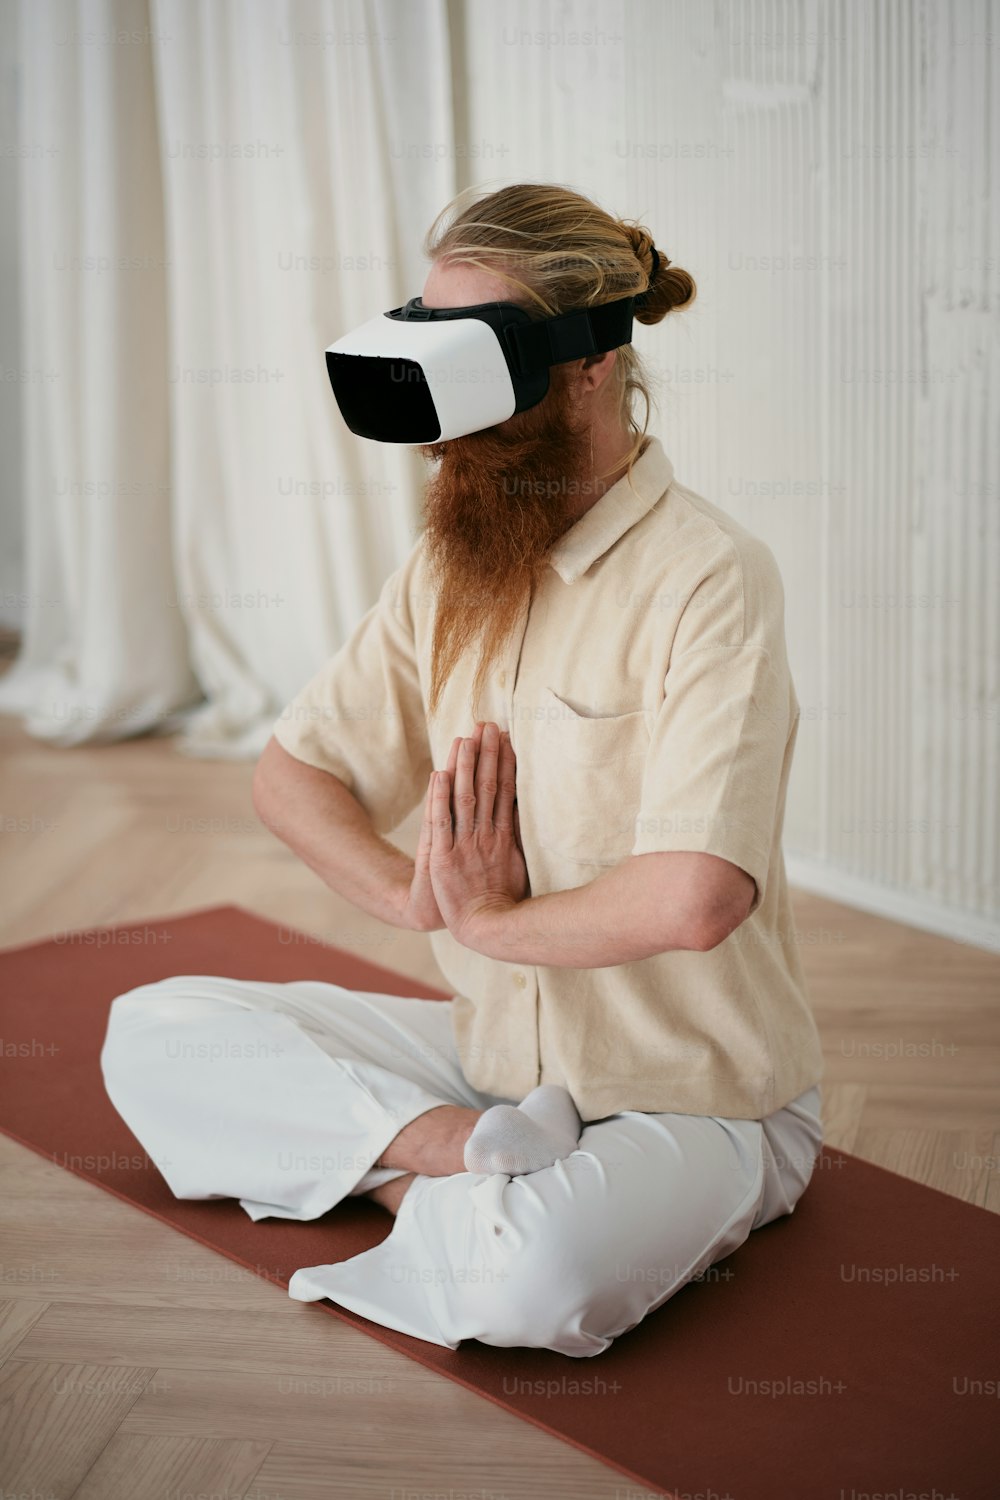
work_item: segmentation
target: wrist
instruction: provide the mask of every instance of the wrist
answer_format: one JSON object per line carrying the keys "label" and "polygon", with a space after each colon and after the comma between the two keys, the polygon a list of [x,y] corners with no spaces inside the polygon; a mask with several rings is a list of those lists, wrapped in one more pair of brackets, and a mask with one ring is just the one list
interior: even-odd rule
{"label": "wrist", "polygon": [[392,859],[386,859],[381,873],[380,888],[382,910],[379,914],[382,920],[394,926],[411,930],[415,925],[410,900],[415,868],[415,861],[402,850],[383,839],[381,844]]}
{"label": "wrist", "polygon": [[405,856],[408,866],[401,874],[395,875],[390,883],[388,897],[388,910],[382,918],[394,926],[407,930],[427,933],[444,929],[447,925],[434,903],[432,912],[429,908],[428,897],[414,901],[415,861]]}
{"label": "wrist", "polygon": [[510,949],[513,938],[511,928],[511,915],[520,903],[509,897],[495,896],[481,904],[467,922],[465,935],[462,940],[469,947],[485,956],[503,961],[515,961]]}
{"label": "wrist", "polygon": [[389,910],[384,919],[392,925],[407,930],[419,930],[419,925],[410,902],[412,883],[412,875],[408,880],[404,874],[394,878],[389,893]]}

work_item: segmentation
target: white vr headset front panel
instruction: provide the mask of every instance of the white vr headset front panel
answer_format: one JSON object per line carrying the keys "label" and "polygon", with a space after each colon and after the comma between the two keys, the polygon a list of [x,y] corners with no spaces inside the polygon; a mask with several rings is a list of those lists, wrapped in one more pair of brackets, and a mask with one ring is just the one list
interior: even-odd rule
{"label": "white vr headset front panel", "polygon": [[[434,321],[395,319],[379,314],[332,344],[326,352],[359,357],[408,360],[419,366],[441,427],[438,442],[488,428],[504,421],[515,413],[516,397],[504,354],[494,329],[480,318],[462,318]],[[431,434],[419,442],[435,441]]]}

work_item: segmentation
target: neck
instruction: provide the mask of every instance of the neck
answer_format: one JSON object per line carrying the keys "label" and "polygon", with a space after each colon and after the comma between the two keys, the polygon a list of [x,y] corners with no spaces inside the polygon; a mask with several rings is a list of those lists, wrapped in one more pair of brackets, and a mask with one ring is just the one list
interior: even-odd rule
{"label": "neck", "polygon": [[628,456],[634,440],[631,434],[616,426],[612,429],[595,427],[592,434],[593,440],[592,456],[593,470],[581,485],[579,500],[575,510],[576,519],[586,513],[604,494],[624,477],[628,471]]}

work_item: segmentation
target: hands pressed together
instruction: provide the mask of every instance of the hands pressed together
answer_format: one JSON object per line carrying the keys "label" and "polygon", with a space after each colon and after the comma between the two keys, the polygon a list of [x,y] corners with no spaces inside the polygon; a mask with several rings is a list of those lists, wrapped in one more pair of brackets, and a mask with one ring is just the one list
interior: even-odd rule
{"label": "hands pressed together", "polygon": [[528,893],[528,876],[521,846],[519,815],[515,800],[515,755],[508,733],[489,721],[477,724],[473,736],[453,740],[446,770],[432,773],[428,785],[412,883],[403,910],[404,925],[428,932],[445,927],[465,946],[475,949],[486,924],[524,899]]}

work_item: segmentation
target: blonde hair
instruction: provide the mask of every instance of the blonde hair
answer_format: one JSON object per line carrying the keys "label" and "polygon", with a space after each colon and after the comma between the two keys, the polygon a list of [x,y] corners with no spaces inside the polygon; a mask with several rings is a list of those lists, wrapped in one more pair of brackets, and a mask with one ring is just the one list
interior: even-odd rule
{"label": "blonde hair", "polygon": [[[467,188],[438,214],[424,238],[423,253],[431,260],[453,260],[480,267],[521,291],[515,299],[543,318],[649,291],[645,301],[636,306],[634,316],[640,324],[657,324],[670,312],[692,303],[697,290],[692,276],[658,250],[656,263],[652,233],[633,220],[618,220],[587,197],[559,184],[520,183],[489,192],[481,188]],[[628,456],[628,474],[644,445],[652,402],[649,377],[638,351],[630,344],[617,348],[613,376],[616,408],[621,425],[636,438]],[[638,394],[646,403],[641,429],[634,410]],[[657,274],[649,287],[649,279],[655,265]]]}

